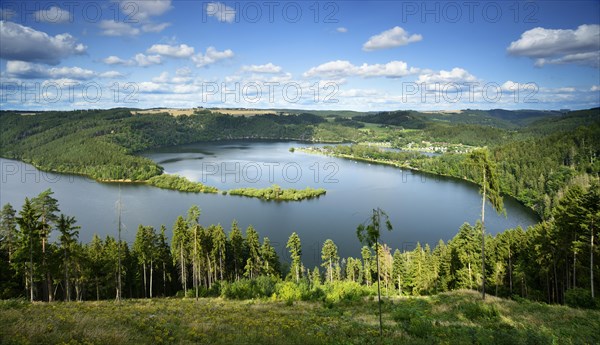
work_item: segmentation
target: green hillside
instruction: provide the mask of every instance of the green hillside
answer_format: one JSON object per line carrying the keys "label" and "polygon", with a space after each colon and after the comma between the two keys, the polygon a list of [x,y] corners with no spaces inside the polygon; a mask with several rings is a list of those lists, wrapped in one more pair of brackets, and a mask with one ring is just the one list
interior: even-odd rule
{"label": "green hillside", "polygon": [[0,301],[0,341],[4,344],[145,344],[279,344],[449,344],[591,344],[600,342],[599,326],[600,312],[524,301],[519,302],[490,297],[483,303],[475,292],[464,290],[428,297],[386,299],[383,304],[384,336],[379,340],[377,326],[376,302],[369,299],[352,300],[330,305],[314,302],[297,302],[292,305],[270,300],[231,301],[217,298],[189,299],[129,300],[118,303],[112,301],[67,303],[29,303],[18,301]]}

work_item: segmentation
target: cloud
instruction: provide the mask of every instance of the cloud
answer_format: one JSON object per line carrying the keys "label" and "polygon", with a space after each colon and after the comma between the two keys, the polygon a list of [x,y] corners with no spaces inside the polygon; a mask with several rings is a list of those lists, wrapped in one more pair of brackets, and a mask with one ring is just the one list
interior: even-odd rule
{"label": "cloud", "polygon": [[107,20],[102,20],[99,25],[102,35],[119,37],[122,36],[136,36],[142,33],[159,33],[171,25],[171,23],[164,22],[162,23],[153,23],[151,20],[152,17],[160,16],[172,8],[171,4],[171,0],[119,0],[120,10],[122,14],[127,18],[123,21]]}
{"label": "cloud", "polygon": [[263,73],[276,74],[281,72],[282,71],[282,67],[272,64],[274,63],[269,62],[269,63],[262,65],[247,65],[242,67],[242,71],[246,72],[259,73]]}
{"label": "cloud", "polygon": [[600,91],[600,85],[593,85],[590,89],[590,91],[594,92],[596,91]]}
{"label": "cloud", "polygon": [[192,70],[188,67],[183,67],[176,70],[176,75],[180,77],[187,77],[191,75],[192,75]]}
{"label": "cloud", "polygon": [[47,68],[42,65],[38,64],[20,61],[7,61],[6,70],[8,76],[25,79],[38,79],[47,78],[58,79],[62,78],[78,80],[87,80],[91,79],[97,75],[93,71],[77,67],[59,67]]}
{"label": "cloud", "polygon": [[33,15],[37,22],[56,23],[62,23],[69,22],[71,19],[70,13],[67,11],[55,6],[53,6],[46,10],[35,11]]}
{"label": "cloud", "polygon": [[127,66],[132,65],[132,61],[130,60],[125,60],[120,58],[116,56],[110,56],[102,60],[103,63],[110,65],[123,65]]}
{"label": "cloud", "polygon": [[436,72],[428,71],[420,74],[416,82],[419,83],[433,84],[437,83],[442,84],[455,83],[459,84],[477,82],[477,78],[464,69],[456,67],[449,71],[443,70]]}
{"label": "cloud", "polygon": [[112,79],[116,79],[125,77],[125,75],[120,72],[116,71],[107,71],[99,74],[99,77],[103,78]]}
{"label": "cloud", "polygon": [[171,23],[163,22],[165,23],[151,23],[143,24],[141,27],[142,31],[145,32],[157,33],[161,32],[165,29],[171,25]]}
{"label": "cloud", "polygon": [[123,22],[117,22],[113,20],[102,20],[99,25],[101,29],[101,34],[107,36],[137,36],[141,31],[137,28],[127,23]]}
{"label": "cloud", "polygon": [[345,33],[349,30],[347,28],[343,27],[338,27],[336,30],[337,32],[341,33]]}
{"label": "cloud", "polygon": [[177,76],[170,78],[168,72],[162,72],[159,76],[152,79],[152,83],[153,82],[161,84],[181,84],[188,83],[192,80],[190,77],[177,75]]}
{"label": "cloud", "polygon": [[549,64],[564,64],[571,63],[599,67],[600,33],[600,25],[595,24],[593,25],[580,25],[576,30],[566,29],[547,29],[539,27],[524,32],[519,40],[512,42],[507,49],[508,53],[515,56],[522,56],[536,59],[535,65],[539,67]]}
{"label": "cloud", "polygon": [[580,53],[574,54],[569,54],[559,58],[550,58],[552,59],[540,58],[536,59],[534,65],[537,67],[543,67],[544,65],[555,64],[555,65],[562,64],[575,64],[586,65],[597,68],[600,67],[600,50],[595,52]]}
{"label": "cloud", "polygon": [[150,47],[147,51],[147,53],[154,54],[176,58],[188,58],[192,56],[195,52],[194,48],[189,46],[185,44],[181,44],[177,46],[176,45],[156,44]]}
{"label": "cloud", "polygon": [[370,51],[383,49],[387,49],[395,47],[407,45],[410,43],[417,42],[422,40],[422,36],[418,34],[409,35],[403,28],[398,26],[371,37],[363,46],[363,51]]}
{"label": "cloud", "polygon": [[139,21],[143,22],[148,20],[151,17],[159,16],[165,13],[171,9],[171,0],[119,0],[122,13],[127,16],[132,21]]}
{"label": "cloud", "polygon": [[147,55],[142,53],[138,53],[132,58],[128,60],[123,59],[116,56],[110,56],[102,60],[102,62],[108,65],[136,66],[145,67],[149,67],[147,66],[162,64],[162,57],[159,55]]}
{"label": "cloud", "polygon": [[235,20],[236,12],[234,8],[227,6],[223,3],[219,2],[212,2],[207,4],[205,9],[207,15],[211,17],[215,17],[219,22],[224,22],[231,23]]}
{"label": "cloud", "polygon": [[133,59],[137,65],[141,67],[145,67],[153,65],[162,64],[162,60],[160,55],[147,55],[140,53],[135,55]]}
{"label": "cloud", "polygon": [[403,61],[392,61],[385,64],[377,64],[369,65],[365,63],[360,66],[356,66],[345,60],[337,60],[335,61],[331,61],[312,68],[303,74],[306,77],[345,77],[349,76],[372,77],[377,77],[398,78],[417,73],[420,71],[418,68],[410,67]]}
{"label": "cloud", "polygon": [[196,65],[198,67],[203,67],[208,65],[213,64],[221,60],[233,58],[234,54],[232,50],[228,49],[223,51],[219,51],[215,49],[216,48],[212,47],[208,47],[205,54],[200,53],[196,55],[192,56],[192,60]]}
{"label": "cloud", "polygon": [[55,36],[50,36],[44,32],[36,30],[26,26],[10,22],[0,21],[0,58],[8,60],[18,60],[32,62],[39,62],[54,65],[60,63],[60,60],[72,55],[81,55],[85,53],[87,48],[84,44],[78,43],[74,37],[67,33],[59,34]]}

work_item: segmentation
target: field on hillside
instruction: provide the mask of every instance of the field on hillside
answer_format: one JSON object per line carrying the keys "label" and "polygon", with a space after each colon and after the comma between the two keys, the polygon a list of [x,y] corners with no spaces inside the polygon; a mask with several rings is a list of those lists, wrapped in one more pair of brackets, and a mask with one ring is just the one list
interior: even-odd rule
{"label": "field on hillside", "polygon": [[223,114],[235,116],[246,116],[267,115],[274,115],[278,113],[274,110],[252,109],[239,109],[219,108],[213,109],[208,109],[213,113]]}
{"label": "field on hillside", "polygon": [[130,112],[134,115],[154,115],[158,114],[167,113],[172,116],[180,116],[184,115],[188,116],[193,114],[197,109],[191,108],[187,109],[165,108],[160,108],[158,109],[152,109],[132,111]]}
{"label": "field on hillside", "polygon": [[[24,301],[0,301],[0,344],[40,344],[44,343],[89,344],[193,344],[379,344],[378,331],[377,304],[371,299],[344,301],[338,303],[300,302],[288,303],[265,300],[234,301],[217,298],[182,299],[125,300],[119,304],[113,301],[83,302],[28,303]],[[525,301],[519,302],[490,297],[483,303],[478,293],[471,291],[458,291],[427,297],[405,298],[391,298],[383,303],[384,336],[380,344],[591,344],[600,342],[600,311],[582,310],[556,305],[548,305]]]}

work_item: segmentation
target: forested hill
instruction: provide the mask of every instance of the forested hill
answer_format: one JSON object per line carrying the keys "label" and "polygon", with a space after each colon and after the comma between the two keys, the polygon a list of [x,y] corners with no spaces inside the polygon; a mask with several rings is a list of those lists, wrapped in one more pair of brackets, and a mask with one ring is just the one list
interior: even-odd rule
{"label": "forested hill", "polygon": [[[303,111],[290,112],[286,115],[269,115],[237,116],[214,113],[205,109],[199,109],[191,116],[172,116],[168,114],[133,115],[131,109],[119,108],[106,110],[83,110],[64,112],[51,111],[30,115],[7,111],[0,112],[0,156],[24,161],[44,170],[81,174],[100,180],[121,180],[144,181],[162,173],[162,168],[152,161],[134,154],[147,149],[202,141],[236,139],[287,139],[309,141],[344,142],[378,142],[402,149],[412,146],[435,146],[447,148],[453,145],[488,146],[498,164],[503,192],[514,196],[544,217],[553,204],[570,185],[586,185],[588,180],[597,177],[600,170],[600,108],[562,113],[555,111],[464,110],[460,112],[431,112],[402,111],[358,114],[351,112],[321,112],[317,115]],[[430,172],[474,180],[462,163],[466,155],[448,153],[434,158],[426,157],[412,158],[408,165]]]}

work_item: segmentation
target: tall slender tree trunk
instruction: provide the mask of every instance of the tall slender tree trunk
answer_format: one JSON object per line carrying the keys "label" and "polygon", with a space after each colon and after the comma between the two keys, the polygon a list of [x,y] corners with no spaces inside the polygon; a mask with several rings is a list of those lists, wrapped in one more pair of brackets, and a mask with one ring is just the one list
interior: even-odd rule
{"label": "tall slender tree trunk", "polygon": [[400,275],[398,275],[398,283],[399,291],[399,295],[402,296],[401,280]]}
{"label": "tall slender tree trunk", "polygon": [[485,258],[485,212],[486,190],[486,179],[485,166],[484,164],[483,175],[483,195],[482,206],[481,217],[482,225],[481,223],[482,231],[482,242],[481,246],[482,264],[482,299],[486,300],[485,299],[486,295],[485,289],[486,281]]}
{"label": "tall slender tree trunk", "polygon": [[34,292],[33,288],[34,284],[33,279],[33,239],[31,235],[30,236],[30,248],[29,277],[30,287],[29,285],[30,291],[30,301],[33,302],[34,300]]}
{"label": "tall slender tree trunk", "polygon": [[[211,261],[208,253],[206,254],[208,269],[207,273],[208,279],[208,289],[209,287],[209,290],[212,285],[212,272]],[[254,270],[251,270],[251,274],[252,272]]]}
{"label": "tall slender tree trunk", "polygon": [[181,244],[180,247],[180,263],[181,279],[183,286],[185,295],[187,292],[187,280],[185,270],[185,262],[183,250],[183,244]]}
{"label": "tall slender tree trunk", "polygon": [[194,280],[193,278],[194,283],[195,295],[196,300],[198,300],[199,296],[199,280],[199,272],[197,256],[197,226],[195,226],[194,229],[194,250],[193,271]]}
{"label": "tall slender tree trunk", "polygon": [[149,295],[151,299],[153,296],[153,260],[151,260],[150,263],[150,286]]}
{"label": "tall slender tree trunk", "polygon": [[99,283],[97,275],[95,278],[96,285],[95,283],[96,287],[96,296],[98,302],[100,298],[99,297]]}
{"label": "tall slender tree trunk", "polygon": [[511,297],[513,293],[513,289],[512,270],[512,264],[511,253],[510,242],[509,244],[508,250],[509,252],[509,283],[510,293]]}
{"label": "tall slender tree trunk", "polygon": [[576,288],[576,253],[574,250],[573,257],[573,288]]}
{"label": "tall slender tree trunk", "polygon": [[378,287],[378,295],[379,315],[379,326],[380,336],[381,338],[383,334],[382,325],[382,313],[381,298],[380,283],[381,283],[379,267],[379,245],[377,241],[376,243],[376,253],[377,267]]}
{"label": "tall slender tree trunk", "polygon": [[219,255],[219,259],[220,275],[220,279],[222,282],[223,278],[223,267],[222,256],[222,252],[220,252]]}
{"label": "tall slender tree trunk", "polygon": [[555,297],[555,301],[558,303],[560,303],[559,297],[558,284],[556,265],[556,262],[553,258],[553,263],[554,281]]}
{"label": "tall slender tree trunk", "polygon": [[469,279],[469,288],[472,289],[472,275],[471,264],[472,263],[468,262]]}
{"label": "tall slender tree trunk", "polygon": [[162,263],[163,271],[163,296],[166,297],[166,263],[164,262]]}
{"label": "tall slender tree trunk", "polygon": [[67,252],[65,248],[64,255],[65,275],[65,299],[68,301],[70,301],[70,291],[69,280],[68,265]]}
{"label": "tall slender tree trunk", "polygon": [[147,264],[143,263],[143,276],[144,290],[144,294],[143,295],[145,299],[147,296],[147,280],[146,269],[146,265]]}
{"label": "tall slender tree trunk", "polygon": [[594,225],[592,220],[591,232],[590,243],[590,282],[591,294],[593,300],[595,298],[594,285]]}

